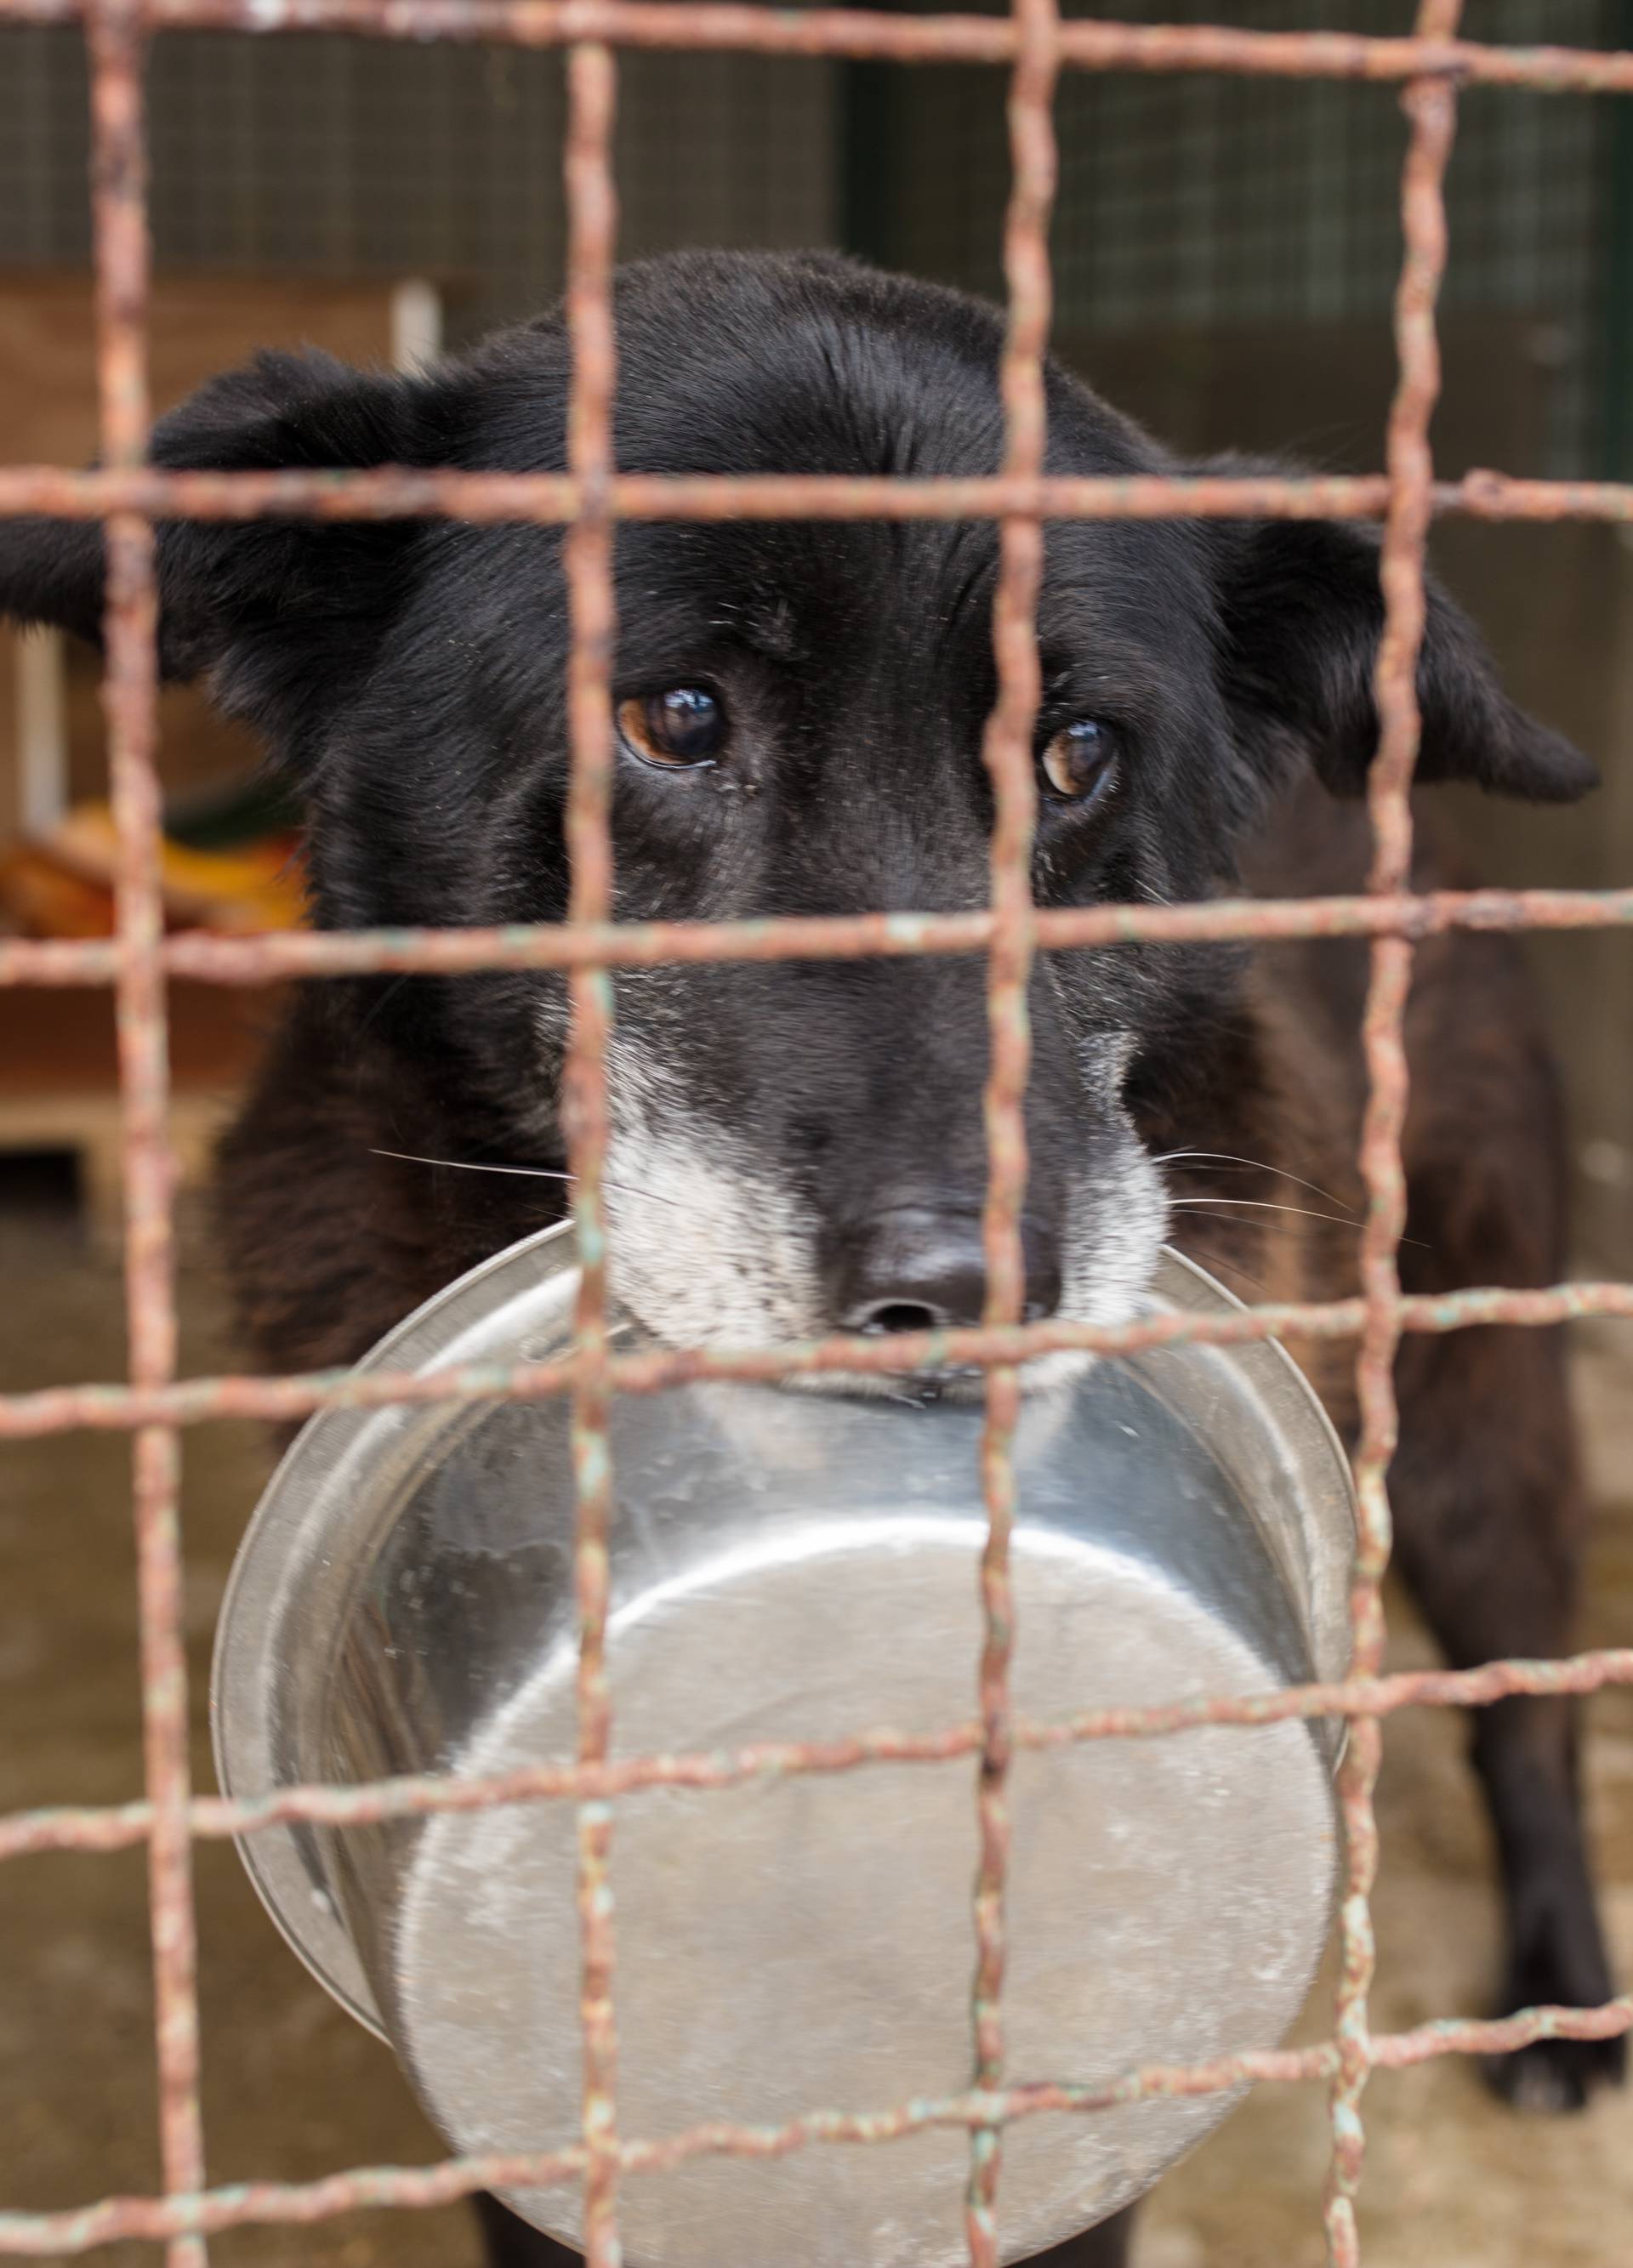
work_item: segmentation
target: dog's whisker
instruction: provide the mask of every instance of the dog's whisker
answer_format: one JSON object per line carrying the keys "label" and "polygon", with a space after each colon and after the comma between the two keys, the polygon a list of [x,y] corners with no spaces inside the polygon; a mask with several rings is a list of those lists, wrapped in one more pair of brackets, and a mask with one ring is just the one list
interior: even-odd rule
{"label": "dog's whisker", "polygon": [[[1299,1233],[1290,1221],[1255,1219],[1250,1220],[1238,1214],[1220,1214],[1213,1216],[1214,1225],[1245,1231],[1252,1229],[1263,1237],[1291,1237]],[[1211,1257],[1206,1264],[1212,1266]]]}
{"label": "dog's whisker", "polygon": [[[1181,1198],[1170,1199],[1171,1211],[1227,1208],[1290,1214],[1346,1227],[1360,1233],[1365,1224],[1348,1216],[1317,1212],[1312,1209],[1232,1198]],[[1422,1240],[1402,1235],[1400,1243],[1422,1250],[1432,1248]]]}
{"label": "dog's whisker", "polygon": [[[387,1159],[462,1171],[489,1173],[521,1177],[545,1178],[563,1182],[572,1182],[579,1177],[565,1170],[445,1159],[372,1147],[370,1154]],[[663,1197],[655,1192],[609,1180],[603,1182],[604,1187],[685,1210],[679,1201]]]}
{"label": "dog's whisker", "polygon": [[1172,1199],[1174,1209],[1197,1209],[1204,1207],[1227,1207],[1290,1214],[1358,1229],[1363,1225],[1349,1215],[1319,1212],[1309,1208],[1259,1201],[1230,1198],[1189,1197]]}
{"label": "dog's whisker", "polygon": [[1343,1202],[1334,1193],[1285,1169],[1265,1162],[1235,1155],[1201,1150],[1179,1150],[1155,1157],[1153,1162],[1158,1166],[1185,1161],[1214,1162],[1265,1172],[1284,1179],[1322,1197],[1330,1204],[1340,1204]]}

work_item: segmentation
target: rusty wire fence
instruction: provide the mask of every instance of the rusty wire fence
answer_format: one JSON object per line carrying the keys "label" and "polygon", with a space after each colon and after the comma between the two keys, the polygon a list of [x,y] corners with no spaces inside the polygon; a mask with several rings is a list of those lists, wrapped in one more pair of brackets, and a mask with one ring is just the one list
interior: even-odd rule
{"label": "rusty wire fence", "polygon": [[[1054,0],[1014,0],[1011,14],[925,16],[647,0],[0,0],[0,23],[81,23],[90,48],[103,468],[0,469],[0,514],[46,512],[107,522],[106,700],[121,861],[116,937],[109,942],[0,942],[0,983],[115,987],[123,1099],[129,1381],[0,1398],[0,1438],[112,1427],[132,1434],[147,1792],[127,1805],[0,1818],[0,1855],[148,1845],[164,2191],[41,2213],[0,2211],[0,2255],[66,2255],[126,2238],[164,2242],[170,2268],[204,2268],[210,2233],[251,2222],[305,2223],[366,2205],[431,2206],[480,2189],[581,2182],[588,2261],[617,2268],[619,2182],[708,2152],[759,2158],[841,2141],[880,2143],[935,2124],[971,2134],[965,2225],[973,2268],[996,2264],[1001,2132],[1010,2120],[1262,2081],[1326,2080],[1334,2140],[1324,2213],[1331,2261],[1355,2268],[1363,2089],[1372,2069],[1633,2030],[1633,1999],[1374,2036],[1368,2026],[1380,1718],[1398,1707],[1633,1683],[1633,1649],[1445,1673],[1381,1675],[1396,1351],[1401,1333],[1633,1314],[1633,1284],[1404,1297],[1396,1263],[1403,1222],[1404,1013],[1415,940],[1444,929],[1586,928],[1633,924],[1633,890],[1408,893],[1426,532],[1437,511],[1496,519],[1633,519],[1633,487],[1515,481],[1490,472],[1437,484],[1427,434],[1439,383],[1435,305],[1446,259],[1445,186],[1461,85],[1505,85],[1567,95],[1633,93],[1633,54],[1492,47],[1459,39],[1461,0],[1421,0],[1409,38],[1061,22]],[[573,372],[565,475],[161,473],[146,468],[144,47],[153,32],[209,27],[259,34],[307,29],[565,47],[567,64],[568,317]],[[535,928],[221,938],[163,934],[158,880],[154,520],[276,512],[344,519],[440,516],[564,525],[572,630],[569,921]],[[1012,188],[1003,246],[1009,299],[1002,472],[986,480],[669,479],[617,474],[612,461],[615,53],[620,45],[990,64],[1009,70]],[[572,1355],[511,1370],[184,1379],[176,1374],[165,988],[173,975],[240,985],[354,971],[568,970],[573,1017],[564,1108],[582,1276]],[[1000,692],[982,746],[997,805],[988,911],[708,924],[611,924],[612,534],[618,518],[994,518],[1002,544],[994,628]],[[188,1778],[177,1490],[181,1428],[229,1414],[286,1420],[342,1403],[571,1395],[580,1628],[578,1757],[487,1780],[425,1778],[290,1791],[255,1805],[194,1795]],[[612,968],[670,962],[979,951],[989,962],[987,1303],[979,1329],[757,1351],[609,1351],[601,1185]],[[1051,99],[1062,70],[1356,78],[1400,84],[1410,131],[1400,195],[1406,253],[1394,306],[1399,372],[1382,474],[1357,478],[1046,479],[1042,366],[1050,317],[1049,221],[1056,168]],[[948,1360],[985,1367],[983,1629],[974,1714],[943,1732],[612,1760],[606,1660],[609,1397],[704,1376],[770,1379],[822,1369],[913,1370]],[[317,2183],[207,2188],[200,2110],[191,1839],[548,1799],[577,1803],[584,2088],[582,2139],[550,2153],[338,2172]],[[1319,515],[1382,519],[1385,626],[1375,678],[1382,736],[1368,792],[1375,850],[1366,895],[1294,902],[1036,910],[1030,896],[1038,665],[1033,624],[1046,519]],[[1021,1322],[1027,975],[1039,947],[1343,935],[1371,939],[1361,1166],[1369,1199],[1358,1298],[1103,1327]],[[956,2095],[637,2139],[621,2135],[617,2116],[611,1800],[625,1790],[975,1758],[979,1830],[971,2087]],[[1064,1346],[1112,1352],[1183,1339],[1233,1343],[1297,1331],[1357,1342],[1359,1542],[1347,1683],[1031,1722],[1009,1705],[1011,1444],[1023,1358]],[[1007,1768],[1014,1749],[1318,1715],[1346,1718],[1341,1964],[1333,2036],[1317,2046],[1135,2071],[1096,2088],[1006,2083],[1002,2015]]]}

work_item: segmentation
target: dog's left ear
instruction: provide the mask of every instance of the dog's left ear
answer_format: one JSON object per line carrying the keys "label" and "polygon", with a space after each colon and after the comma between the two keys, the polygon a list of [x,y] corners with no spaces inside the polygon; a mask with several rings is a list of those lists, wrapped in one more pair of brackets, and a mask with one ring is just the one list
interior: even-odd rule
{"label": "dog's left ear", "polygon": [[[1298,757],[1309,762],[1333,793],[1362,794],[1380,732],[1371,682],[1385,613],[1378,579],[1380,541],[1376,531],[1350,523],[1288,521],[1206,523],[1220,608],[1223,677],[1245,755],[1271,786]],[[1504,692],[1492,659],[1474,628],[1431,578],[1417,682],[1422,724],[1417,777],[1425,782],[1470,779],[1487,790],[1546,803],[1575,800],[1598,784],[1596,767],[1569,742],[1526,716]]]}

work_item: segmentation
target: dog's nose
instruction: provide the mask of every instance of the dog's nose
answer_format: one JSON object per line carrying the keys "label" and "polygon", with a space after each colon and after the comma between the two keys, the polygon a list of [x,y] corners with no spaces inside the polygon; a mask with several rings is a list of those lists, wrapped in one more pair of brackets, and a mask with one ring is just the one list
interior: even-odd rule
{"label": "dog's nose", "polygon": [[[844,1240],[835,1276],[835,1308],[842,1329],[869,1333],[901,1332],[977,1325],[983,1320],[986,1278],[979,1215],[915,1208],[898,1208],[857,1225]],[[1023,1223],[1027,1321],[1039,1320],[1054,1313],[1060,1297],[1060,1263],[1053,1238],[1029,1219]]]}

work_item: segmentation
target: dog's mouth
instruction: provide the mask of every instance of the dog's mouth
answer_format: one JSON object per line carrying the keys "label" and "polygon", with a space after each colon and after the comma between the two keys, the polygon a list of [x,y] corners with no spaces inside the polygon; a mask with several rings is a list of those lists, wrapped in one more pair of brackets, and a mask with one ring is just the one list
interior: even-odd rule
{"label": "dog's mouth", "polygon": [[794,1374],[786,1383],[808,1393],[843,1394],[927,1409],[945,1402],[966,1403],[979,1401],[984,1395],[986,1372],[979,1366],[968,1365],[917,1371],[895,1371],[866,1368],[855,1371],[836,1370]]}
{"label": "dog's mouth", "polygon": [[[843,1369],[793,1373],[785,1382],[800,1392],[857,1396],[928,1410],[940,1404],[979,1405],[985,1401],[992,1366],[975,1364],[961,1364],[920,1370]],[[1102,1358],[1090,1350],[1053,1349],[1023,1360],[1016,1367],[1022,1395],[1029,1400],[1063,1390],[1084,1376]]]}

